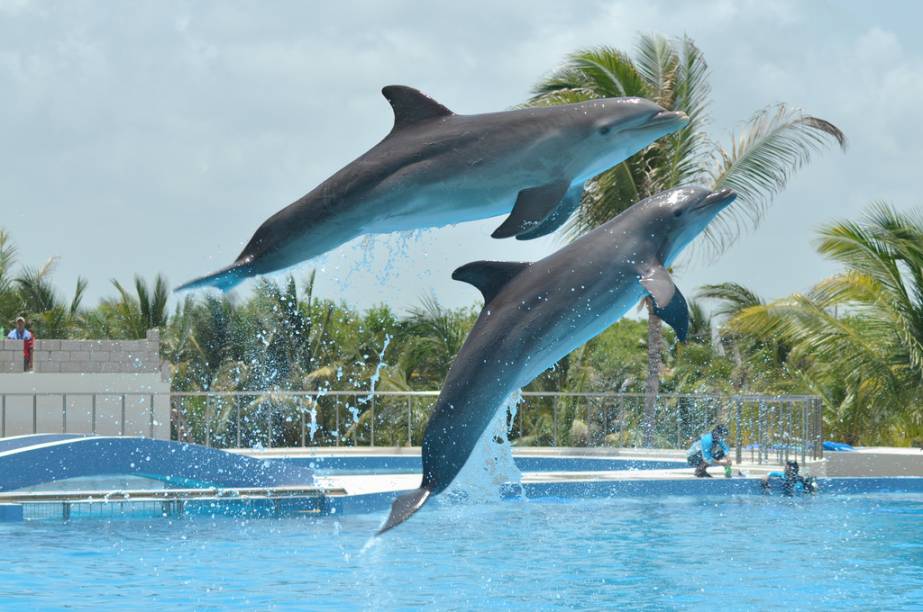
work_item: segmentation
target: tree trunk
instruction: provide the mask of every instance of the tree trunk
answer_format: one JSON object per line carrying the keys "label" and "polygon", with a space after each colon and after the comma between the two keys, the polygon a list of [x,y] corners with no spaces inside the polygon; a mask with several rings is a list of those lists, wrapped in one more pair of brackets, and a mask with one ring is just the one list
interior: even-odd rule
{"label": "tree trunk", "polygon": [[653,311],[653,301],[651,297],[645,299],[648,312],[648,373],[645,388],[645,401],[642,427],[643,433],[643,446],[652,447],[654,443],[654,428],[656,412],[657,397],[659,390],[661,364],[662,336],[661,320]]}
{"label": "tree trunk", "polygon": [[736,371],[736,389],[738,392],[742,391],[747,383],[747,373],[744,367],[743,360],[738,341],[736,338],[733,342],[733,353]]}

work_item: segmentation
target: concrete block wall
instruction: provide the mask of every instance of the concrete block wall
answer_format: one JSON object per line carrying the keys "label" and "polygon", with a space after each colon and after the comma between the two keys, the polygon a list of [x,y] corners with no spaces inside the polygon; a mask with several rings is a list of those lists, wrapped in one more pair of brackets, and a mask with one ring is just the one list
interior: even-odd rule
{"label": "concrete block wall", "polygon": [[[34,342],[33,357],[33,370],[38,373],[154,373],[161,372],[161,360],[159,354],[160,335],[158,330],[150,330],[144,340],[72,340],[38,339]],[[0,358],[0,373],[15,373],[23,371],[23,356],[22,341],[12,340],[4,340]]]}
{"label": "concrete block wall", "polygon": [[0,341],[0,373],[20,373],[24,371],[23,347],[23,341],[19,340],[14,340],[4,339]]}

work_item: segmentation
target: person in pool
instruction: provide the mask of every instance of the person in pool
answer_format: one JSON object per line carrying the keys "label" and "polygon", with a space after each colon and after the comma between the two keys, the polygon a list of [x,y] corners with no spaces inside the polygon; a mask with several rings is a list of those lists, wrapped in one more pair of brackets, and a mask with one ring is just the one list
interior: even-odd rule
{"label": "person in pool", "polygon": [[711,465],[724,465],[730,467],[731,463],[730,450],[725,440],[729,432],[725,425],[718,425],[710,432],[706,433],[690,447],[687,453],[687,460],[689,465],[695,468],[695,477],[711,477],[706,470]]}
{"label": "person in pool", "polygon": [[815,479],[812,477],[806,478],[800,475],[800,469],[797,461],[791,460],[786,462],[784,472],[773,471],[769,473],[762,483],[764,491],[768,492],[775,488],[781,488],[783,495],[788,496],[807,493],[811,494],[816,493],[817,488]]}

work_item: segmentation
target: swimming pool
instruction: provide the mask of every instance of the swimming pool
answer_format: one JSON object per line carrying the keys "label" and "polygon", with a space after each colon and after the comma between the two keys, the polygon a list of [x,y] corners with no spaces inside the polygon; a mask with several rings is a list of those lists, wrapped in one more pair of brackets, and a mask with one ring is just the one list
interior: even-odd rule
{"label": "swimming pool", "polygon": [[226,607],[312,609],[386,609],[430,606],[441,609],[497,608],[502,609],[567,608],[699,609],[705,606],[744,609],[828,607],[894,609],[916,607],[923,598],[923,494],[880,493],[791,499],[753,495],[511,500],[472,505],[438,502],[363,550],[384,514],[246,521],[198,516],[179,519],[23,523],[0,525],[0,600],[9,607],[38,608],[72,605],[121,609],[157,605],[214,608]]}

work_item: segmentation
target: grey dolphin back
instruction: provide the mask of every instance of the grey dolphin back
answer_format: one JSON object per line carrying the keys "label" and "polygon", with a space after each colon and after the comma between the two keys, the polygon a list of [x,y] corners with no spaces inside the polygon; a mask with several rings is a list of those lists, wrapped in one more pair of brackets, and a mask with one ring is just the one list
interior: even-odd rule
{"label": "grey dolphin back", "polygon": [[376,535],[380,535],[389,530],[404,522],[424,505],[430,496],[431,492],[428,488],[422,487],[402,495],[396,498],[392,505],[391,511],[387,520],[377,533]]}
{"label": "grey dolphin back", "polygon": [[390,85],[382,88],[382,93],[392,107],[395,118],[393,132],[423,121],[453,115],[451,110],[416,89],[400,85]]}

